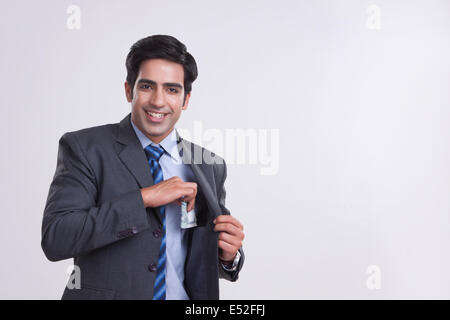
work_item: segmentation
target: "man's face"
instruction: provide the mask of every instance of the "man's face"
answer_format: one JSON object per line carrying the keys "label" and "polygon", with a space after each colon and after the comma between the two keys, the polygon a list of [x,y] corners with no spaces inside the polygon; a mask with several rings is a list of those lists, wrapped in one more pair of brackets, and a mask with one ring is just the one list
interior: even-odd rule
{"label": "man's face", "polygon": [[125,82],[125,88],[127,99],[132,105],[131,119],[138,129],[142,132],[155,143],[159,143],[171,132],[179,118],[182,110],[186,110],[190,96],[189,92],[183,105],[184,93],[184,70],[182,65],[165,59],[148,59],[141,63],[138,75],[133,90],[133,96],[131,96],[131,88],[127,82]]}

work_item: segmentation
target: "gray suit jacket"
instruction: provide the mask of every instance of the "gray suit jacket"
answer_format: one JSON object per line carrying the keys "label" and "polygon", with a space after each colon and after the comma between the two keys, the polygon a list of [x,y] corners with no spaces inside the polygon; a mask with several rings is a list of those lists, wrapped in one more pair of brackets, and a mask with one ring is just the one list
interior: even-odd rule
{"label": "gray suit jacket", "polygon": [[[74,258],[74,265],[79,267],[81,278],[81,289],[65,289],[62,299],[152,299],[155,276],[154,264],[157,263],[161,238],[158,231],[162,226],[162,222],[155,208],[144,208],[140,189],[154,184],[145,153],[130,123],[130,113],[120,123],[98,126],[64,134],[60,139],[56,171],[49,190],[42,223],[42,249],[49,260],[53,261]],[[177,144],[184,163],[189,164],[197,180],[196,214],[199,226],[187,230],[189,242],[185,266],[185,289],[191,299],[219,299],[219,277],[235,282],[244,261],[244,253],[240,248],[241,257],[237,270],[233,272],[223,271],[218,258],[218,233],[214,232],[213,218],[221,214],[231,214],[225,205],[226,162],[210,164],[191,161],[196,155],[216,156],[211,152],[178,136]]]}

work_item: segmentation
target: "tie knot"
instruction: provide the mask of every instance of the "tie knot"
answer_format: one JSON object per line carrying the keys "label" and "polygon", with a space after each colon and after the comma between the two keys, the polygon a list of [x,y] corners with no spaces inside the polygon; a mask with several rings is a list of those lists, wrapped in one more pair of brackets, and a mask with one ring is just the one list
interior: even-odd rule
{"label": "tie knot", "polygon": [[165,151],[161,146],[148,145],[145,149],[146,154],[149,159],[153,159],[154,160],[159,161],[160,158]]}

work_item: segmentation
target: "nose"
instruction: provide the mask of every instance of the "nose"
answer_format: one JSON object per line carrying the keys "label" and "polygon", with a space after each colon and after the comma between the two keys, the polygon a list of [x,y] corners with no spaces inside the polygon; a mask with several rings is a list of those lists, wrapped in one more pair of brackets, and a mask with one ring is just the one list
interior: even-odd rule
{"label": "nose", "polygon": [[151,95],[150,100],[151,105],[155,107],[160,108],[165,106],[165,102],[164,93],[163,93],[161,88],[157,88],[156,91],[155,89]]}

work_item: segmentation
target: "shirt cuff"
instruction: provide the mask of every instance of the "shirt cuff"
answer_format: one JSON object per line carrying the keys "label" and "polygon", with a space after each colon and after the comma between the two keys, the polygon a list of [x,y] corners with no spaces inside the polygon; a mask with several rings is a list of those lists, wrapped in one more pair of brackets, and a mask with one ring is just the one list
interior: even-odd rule
{"label": "shirt cuff", "polygon": [[239,251],[237,251],[237,253],[233,262],[231,266],[232,267],[227,267],[225,264],[221,263],[222,267],[227,271],[236,271],[241,255]]}

